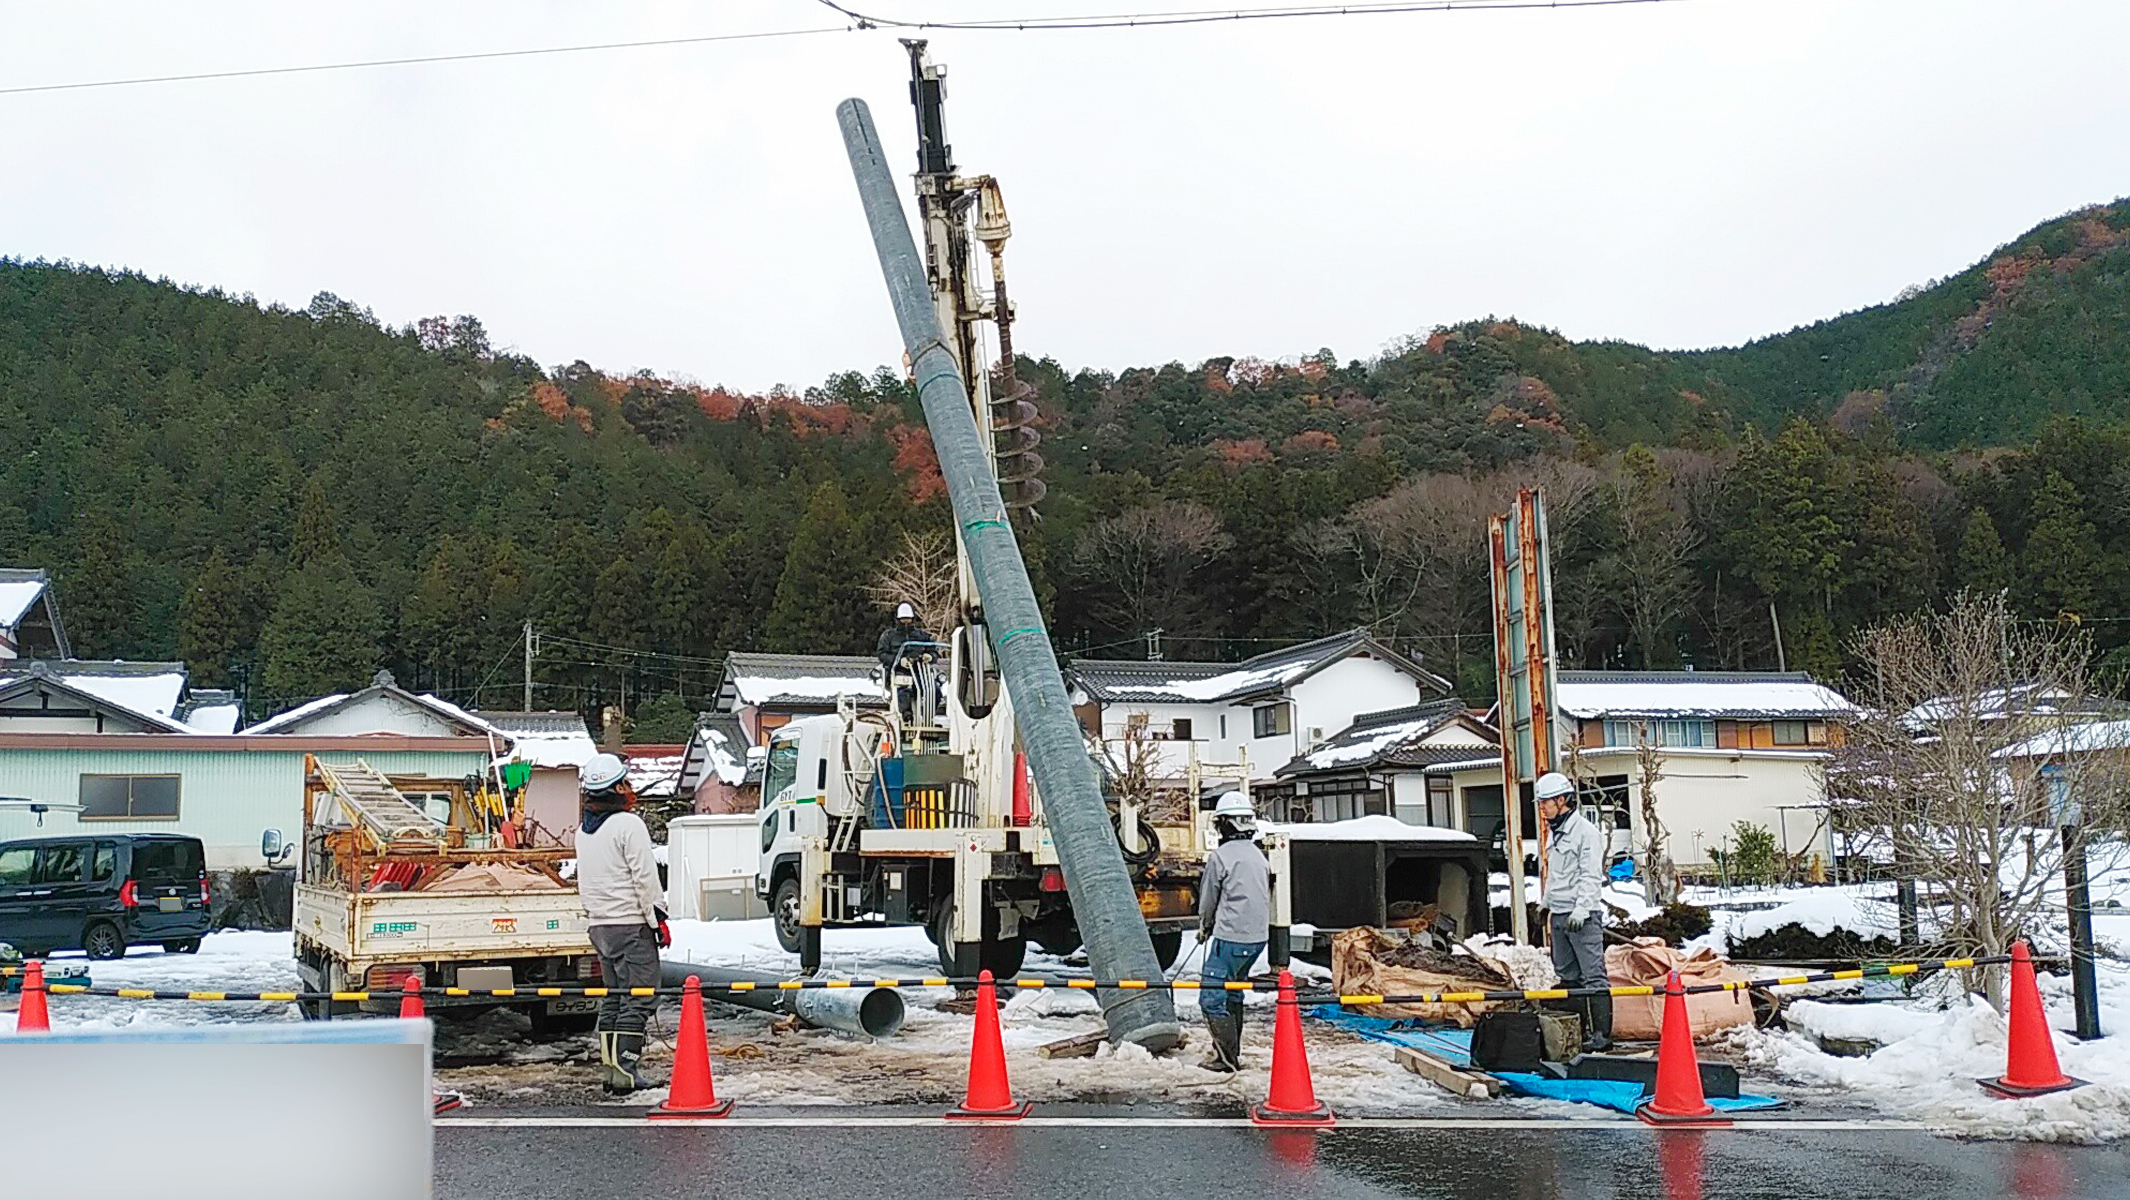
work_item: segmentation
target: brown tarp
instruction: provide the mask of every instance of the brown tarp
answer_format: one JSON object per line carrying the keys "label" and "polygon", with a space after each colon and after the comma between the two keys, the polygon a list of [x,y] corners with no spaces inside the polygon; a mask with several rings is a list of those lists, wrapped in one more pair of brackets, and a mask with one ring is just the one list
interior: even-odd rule
{"label": "brown tarp", "polygon": [[[1664,999],[1662,993],[1669,971],[1678,970],[1684,986],[1746,981],[1753,977],[1705,947],[1686,955],[1655,938],[1640,938],[1630,945],[1613,945],[1606,950],[1606,968],[1614,986],[1653,986],[1659,993],[1650,997],[1614,997],[1614,1037],[1626,1040],[1656,1040],[1660,1033]],[[1700,1041],[1723,1029],[1753,1023],[1752,1003],[1744,990],[1686,995],[1685,1000],[1693,1036]]]}
{"label": "brown tarp", "polygon": [[431,893],[487,893],[537,891],[562,891],[564,887],[542,872],[528,868],[501,863],[469,863],[449,870],[424,883],[418,890]]}

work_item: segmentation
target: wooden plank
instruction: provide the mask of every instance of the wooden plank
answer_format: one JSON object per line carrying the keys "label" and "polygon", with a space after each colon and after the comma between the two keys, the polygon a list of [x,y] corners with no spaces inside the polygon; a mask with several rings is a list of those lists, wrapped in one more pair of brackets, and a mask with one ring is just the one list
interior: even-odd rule
{"label": "wooden plank", "polygon": [[1394,1052],[1397,1062],[1407,1070],[1429,1080],[1458,1096],[1473,1099],[1490,1099],[1499,1095],[1503,1087],[1501,1081],[1483,1072],[1458,1068],[1443,1060],[1416,1048],[1396,1045]]}
{"label": "wooden plank", "polygon": [[1098,1030],[1090,1033],[1069,1037],[1044,1044],[1037,1049],[1038,1057],[1044,1059],[1055,1059],[1093,1057],[1107,1037],[1106,1031]]}

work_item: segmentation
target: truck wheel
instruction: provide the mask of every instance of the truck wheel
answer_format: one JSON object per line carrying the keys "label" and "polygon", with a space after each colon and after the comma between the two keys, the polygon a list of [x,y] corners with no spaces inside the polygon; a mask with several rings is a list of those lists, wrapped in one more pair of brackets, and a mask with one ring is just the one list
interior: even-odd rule
{"label": "truck wheel", "polygon": [[797,954],[802,952],[804,931],[801,921],[800,885],[796,877],[787,877],[779,883],[774,892],[771,907],[777,939],[781,947],[789,953]]}
{"label": "truck wheel", "polygon": [[107,921],[98,921],[89,925],[84,931],[82,937],[82,949],[91,960],[112,960],[124,957],[127,949],[126,941],[117,926]]}
{"label": "truck wheel", "polygon": [[1159,964],[1164,972],[1171,970],[1177,961],[1182,947],[1183,935],[1181,930],[1151,932],[1151,939]]}

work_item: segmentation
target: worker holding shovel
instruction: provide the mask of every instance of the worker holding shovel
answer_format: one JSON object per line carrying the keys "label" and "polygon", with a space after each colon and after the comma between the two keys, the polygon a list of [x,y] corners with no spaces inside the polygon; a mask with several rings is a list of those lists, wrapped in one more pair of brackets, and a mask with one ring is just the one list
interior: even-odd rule
{"label": "worker holding shovel", "polygon": [[[1542,901],[1549,914],[1552,961],[1562,988],[1607,988],[1611,984],[1604,957],[1602,888],[1605,868],[1600,833],[1590,821],[1578,817],[1575,783],[1557,771],[1541,775],[1534,789],[1538,815],[1549,824],[1546,852],[1547,875]],[[1599,1053],[1611,1047],[1612,1005],[1609,994],[1577,998],[1584,1023],[1583,1049]]]}
{"label": "worker holding shovel", "polygon": [[604,1090],[617,1095],[656,1085],[640,1071],[649,1020],[659,1004],[656,996],[627,996],[622,989],[658,988],[661,974],[660,948],[671,944],[652,845],[646,824],[632,810],[637,803],[622,760],[614,754],[595,754],[580,768],[581,822],[576,842],[578,891],[588,916],[588,932],[609,993],[601,1002],[598,1015]]}
{"label": "worker holding shovel", "polygon": [[1214,1046],[1200,1067],[1227,1074],[1239,1070],[1243,1010],[1240,995],[1222,987],[1229,980],[1244,980],[1268,941],[1270,912],[1269,869],[1263,853],[1255,846],[1255,813],[1247,797],[1237,790],[1221,796],[1212,814],[1220,845],[1206,860],[1200,884],[1200,926],[1197,940],[1208,943],[1200,973],[1199,1000]]}

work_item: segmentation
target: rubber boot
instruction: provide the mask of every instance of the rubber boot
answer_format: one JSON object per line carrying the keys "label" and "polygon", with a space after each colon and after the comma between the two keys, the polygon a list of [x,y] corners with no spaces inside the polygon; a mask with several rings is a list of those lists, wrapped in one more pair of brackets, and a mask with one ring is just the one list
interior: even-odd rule
{"label": "rubber boot", "polygon": [[602,1090],[609,1095],[624,1094],[632,1090],[635,1085],[633,1076],[621,1068],[618,1056],[618,1040],[621,1035],[611,1030],[600,1030],[599,1034],[602,1066],[601,1075]]}
{"label": "rubber boot", "polygon": [[1609,996],[1592,996],[1584,998],[1583,1022],[1584,1026],[1583,1050],[1587,1053],[1604,1053],[1612,1049],[1613,999]]}
{"label": "rubber boot", "polygon": [[1239,1054],[1241,1013],[1207,1014],[1206,1020],[1211,1046],[1207,1054],[1198,1065],[1203,1069],[1223,1074],[1232,1073],[1239,1069]]}
{"label": "rubber boot", "polygon": [[1226,1016],[1221,1026],[1219,1047],[1222,1054],[1230,1066],[1230,1071],[1239,1071],[1241,1067],[1240,1053],[1244,1015],[1239,1004],[1236,1009]]}
{"label": "rubber boot", "polygon": [[618,1032],[613,1035],[615,1042],[615,1073],[618,1093],[626,1093],[634,1090],[664,1086],[664,1081],[655,1081],[645,1076],[640,1069],[646,1037],[643,1032]]}

